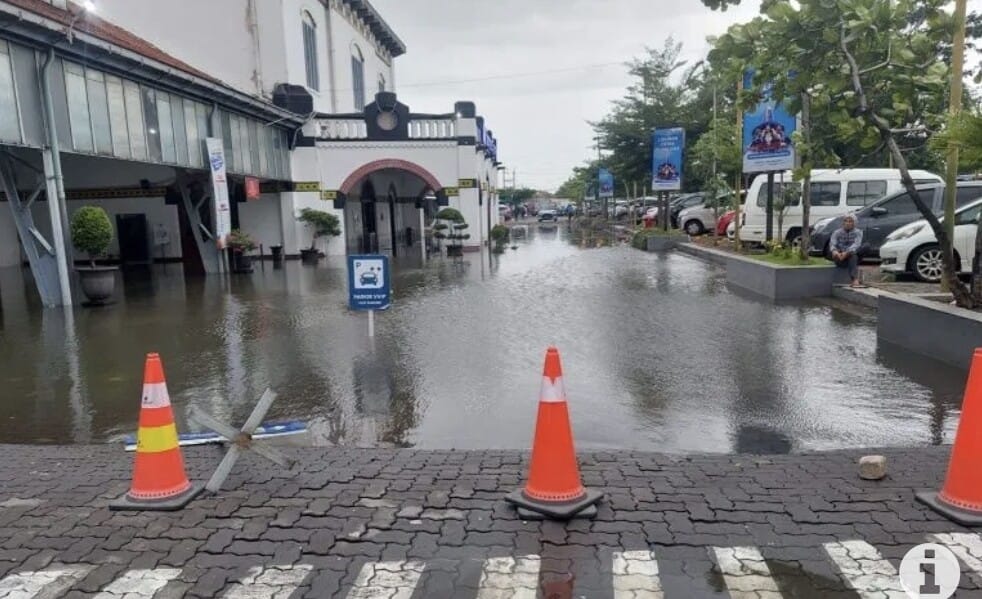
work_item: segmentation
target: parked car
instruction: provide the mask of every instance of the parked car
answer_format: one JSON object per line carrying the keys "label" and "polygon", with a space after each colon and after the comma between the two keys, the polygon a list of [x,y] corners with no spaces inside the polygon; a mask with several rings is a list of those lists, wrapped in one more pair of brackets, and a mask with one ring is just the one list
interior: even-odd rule
{"label": "parked car", "polygon": [[630,214],[630,208],[627,201],[618,201],[614,204],[613,211],[613,217],[618,220],[622,219],[626,219]]}
{"label": "parked car", "polygon": [[676,219],[682,229],[691,236],[697,236],[712,230],[716,225],[716,215],[724,213],[731,204],[733,197],[729,194],[725,194],[714,200],[707,200],[700,204],[680,210]]}
{"label": "parked car", "polygon": [[736,213],[734,210],[726,211],[717,221],[716,228],[716,234],[719,236],[727,235],[728,229],[732,223]]}
{"label": "parked car", "polygon": [[735,219],[731,219],[731,222],[727,226],[726,231],[726,235],[729,240],[735,240],[736,236],[736,223]]}
{"label": "parked car", "polygon": [[[849,211],[861,209],[887,195],[901,191],[903,186],[898,169],[815,169],[812,174],[810,215],[816,222],[824,218],[838,216]],[[767,177],[761,175],[756,178],[750,186],[741,216],[740,235],[742,241],[761,243],[765,242],[766,220]],[[800,200],[787,208],[783,219],[784,239],[792,244],[797,242],[801,234],[802,213]],[[937,175],[923,170],[911,170],[910,174],[917,184],[938,184],[944,181]],[[784,173],[785,186],[801,185],[792,181],[792,172]],[[774,197],[782,193],[783,189],[781,182],[775,182]],[[777,216],[775,213],[773,221],[775,236],[777,233]]]}
{"label": "parked car", "polygon": [[558,219],[558,215],[556,210],[552,209],[545,209],[539,211],[537,217],[539,223],[546,222],[556,222]]}
{"label": "parked car", "polygon": [[[879,256],[879,251],[887,236],[902,226],[920,219],[921,215],[906,191],[899,191],[855,212],[858,225],[863,231],[863,246],[860,251],[860,256],[866,258]],[[812,230],[809,254],[818,256],[822,255],[829,256],[828,245],[832,233],[841,227],[843,215],[827,218],[816,222]],[[974,200],[982,197],[982,181],[957,182],[956,189],[956,208],[966,205]],[[918,187],[922,200],[926,201],[933,211],[940,215],[943,210],[944,185],[923,185]]]}
{"label": "parked car", "polygon": [[650,208],[658,206],[660,202],[659,198],[655,197],[644,197],[635,201],[634,208],[635,213],[638,217],[642,217]]}
{"label": "parked car", "polygon": [[684,194],[669,203],[670,208],[669,213],[671,226],[674,228],[679,228],[679,223],[678,216],[684,209],[696,206],[703,203],[705,199],[705,195],[701,193],[693,193],[689,194]]}
{"label": "parked car", "polygon": [[508,221],[512,219],[512,211],[510,207],[502,205],[499,205],[499,217],[505,221]]}
{"label": "parked car", "polygon": [[[919,280],[925,282],[939,282],[942,274],[942,254],[934,233],[926,220],[919,220],[903,226],[892,232],[880,248],[881,271],[896,274],[912,274]],[[979,219],[982,212],[982,198],[956,210],[953,244],[956,262],[959,272],[964,273],[970,272],[975,252],[975,242]]]}

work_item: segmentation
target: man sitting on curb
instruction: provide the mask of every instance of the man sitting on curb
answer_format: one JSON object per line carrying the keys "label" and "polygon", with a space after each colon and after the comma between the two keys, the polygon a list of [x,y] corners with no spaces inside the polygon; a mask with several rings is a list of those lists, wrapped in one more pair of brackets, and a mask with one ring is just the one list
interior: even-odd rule
{"label": "man sitting on curb", "polygon": [[832,259],[838,268],[847,268],[851,281],[850,287],[860,287],[858,252],[862,242],[862,231],[856,228],[856,220],[854,216],[848,215],[843,218],[843,226],[832,233],[830,240],[829,247]]}

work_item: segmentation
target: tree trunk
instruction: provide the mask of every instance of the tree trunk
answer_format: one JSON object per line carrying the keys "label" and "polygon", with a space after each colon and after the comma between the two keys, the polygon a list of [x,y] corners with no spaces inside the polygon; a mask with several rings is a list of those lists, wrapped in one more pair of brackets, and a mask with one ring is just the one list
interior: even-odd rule
{"label": "tree trunk", "polygon": [[806,152],[799,154],[804,174],[802,185],[801,203],[802,207],[802,225],[799,249],[799,255],[802,261],[807,261],[810,244],[810,191],[811,169],[808,162],[810,158],[807,154],[810,142],[810,98],[807,93],[802,93],[801,128],[803,145]]}

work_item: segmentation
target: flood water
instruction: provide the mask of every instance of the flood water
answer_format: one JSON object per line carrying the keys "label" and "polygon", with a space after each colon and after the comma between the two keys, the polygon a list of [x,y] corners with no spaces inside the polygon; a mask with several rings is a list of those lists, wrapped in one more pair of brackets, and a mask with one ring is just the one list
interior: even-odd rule
{"label": "flood water", "polygon": [[320,445],[527,449],[532,435],[544,350],[553,343],[561,350],[577,446],[582,449],[780,453],[810,449],[937,444],[952,439],[966,373],[877,344],[874,313],[817,302],[778,306],[730,292],[719,269],[680,254],[651,255],[625,247],[581,250],[567,242],[565,229],[531,229],[526,240],[499,258],[470,254],[462,265],[436,259],[423,270],[409,263],[396,272],[394,307],[376,318],[377,338],[368,340],[366,315],[348,312],[344,261],[336,259],[312,268],[295,262],[230,278],[184,279],[177,265],[147,273],[127,273],[115,306],[71,310],[41,310],[18,269],[0,272],[0,443],[98,443],[115,441],[136,429],[145,353],[160,352],[180,430],[188,432],[187,411],[192,404],[239,424],[268,385],[280,393],[269,418],[307,420],[311,432],[304,442]]}

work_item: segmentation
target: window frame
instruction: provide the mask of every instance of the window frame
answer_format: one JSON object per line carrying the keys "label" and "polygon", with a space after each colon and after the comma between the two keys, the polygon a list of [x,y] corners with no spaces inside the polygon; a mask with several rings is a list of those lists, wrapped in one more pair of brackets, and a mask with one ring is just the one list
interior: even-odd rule
{"label": "window frame", "polygon": [[[846,195],[846,207],[861,208],[867,206],[873,203],[877,200],[885,196],[888,192],[888,182],[885,180],[853,180],[847,182]],[[864,186],[865,193],[861,194],[859,197],[863,198],[863,203],[853,203],[852,187],[860,184]],[[869,186],[872,184],[882,184],[883,192],[870,199]]]}
{"label": "window frame", "polygon": [[364,54],[356,43],[352,43],[351,48],[351,58],[352,84],[354,107],[355,111],[359,111],[364,110],[366,104],[365,89],[365,63]]}
{"label": "window frame", "polygon": [[305,68],[305,79],[306,87],[311,90],[316,92],[320,92],[320,79],[318,53],[317,32],[317,23],[312,14],[308,10],[303,10],[301,14],[302,40]]}

